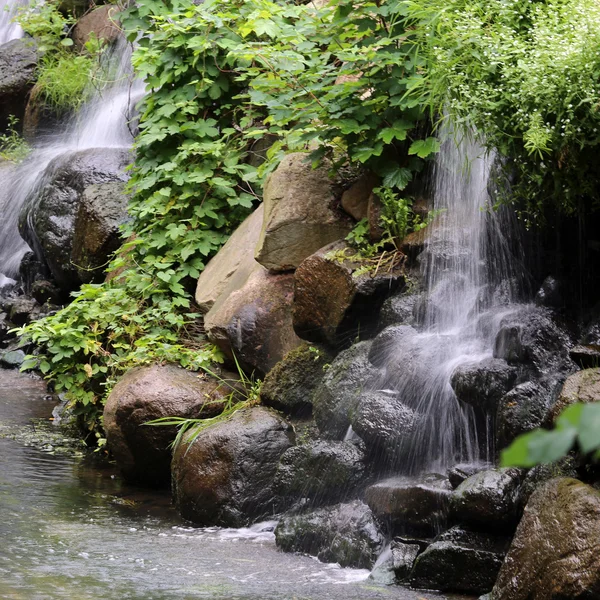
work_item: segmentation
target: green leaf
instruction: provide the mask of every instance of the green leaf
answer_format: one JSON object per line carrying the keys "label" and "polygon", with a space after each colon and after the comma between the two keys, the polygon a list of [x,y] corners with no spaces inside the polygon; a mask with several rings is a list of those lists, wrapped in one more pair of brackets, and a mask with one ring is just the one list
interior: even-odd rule
{"label": "green leaf", "polygon": [[432,154],[439,152],[440,148],[440,143],[438,139],[433,137],[429,137],[424,140],[417,140],[412,143],[408,151],[408,155],[416,155],[420,158],[426,158]]}

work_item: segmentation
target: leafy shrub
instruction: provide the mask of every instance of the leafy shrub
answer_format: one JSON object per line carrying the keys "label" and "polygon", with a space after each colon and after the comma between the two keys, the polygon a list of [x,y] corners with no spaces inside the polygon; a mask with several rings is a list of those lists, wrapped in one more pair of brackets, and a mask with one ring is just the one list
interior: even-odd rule
{"label": "leafy shrub", "polygon": [[27,157],[30,151],[30,147],[27,143],[21,136],[17,130],[18,120],[14,115],[9,115],[8,122],[8,126],[6,132],[0,135],[0,157],[11,162],[20,162]]}

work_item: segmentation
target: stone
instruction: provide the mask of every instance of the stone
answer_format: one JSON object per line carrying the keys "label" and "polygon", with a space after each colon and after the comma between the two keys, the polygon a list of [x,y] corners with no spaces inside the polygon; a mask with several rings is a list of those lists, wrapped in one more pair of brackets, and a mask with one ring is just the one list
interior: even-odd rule
{"label": "stone", "polygon": [[264,404],[291,415],[298,417],[307,416],[312,413],[312,399],[314,392],[324,378],[326,369],[333,359],[332,355],[325,349],[304,344],[286,354],[266,375],[261,388],[261,399]]}
{"label": "stone", "polygon": [[226,291],[222,293],[204,318],[204,324],[208,338],[214,343],[230,358],[236,357],[240,364],[249,371],[255,371],[257,375],[265,375],[289,352],[302,343],[295,333],[292,325],[291,306],[293,291],[293,275],[288,273],[272,274],[259,264],[255,262],[252,269],[246,278],[235,276]]}
{"label": "stone", "polygon": [[416,293],[400,293],[387,298],[383,303],[379,315],[379,326],[382,330],[389,326],[396,325],[408,325],[410,326],[414,324],[414,316],[415,305],[419,297]]}
{"label": "stone", "polygon": [[357,222],[368,217],[368,212],[369,198],[373,190],[379,183],[379,178],[370,172],[362,175],[346,190],[343,193],[341,197],[341,205],[344,211],[354,218]]}
{"label": "stone", "polygon": [[415,264],[418,256],[423,252],[426,246],[427,238],[431,227],[429,226],[410,233],[402,240],[400,248],[402,252],[406,255],[410,263],[411,264]]}
{"label": "stone", "polygon": [[4,304],[6,310],[7,310],[10,321],[17,326],[21,326],[32,321],[35,314],[39,306],[35,299],[26,297],[19,297],[10,300]]}
{"label": "stone", "polygon": [[551,463],[543,464],[538,465],[528,470],[519,488],[519,499],[520,511],[524,510],[526,505],[534,491],[546,484],[549,480],[561,477],[565,477],[578,478],[578,472],[580,465],[577,457],[571,453],[563,458]]}
{"label": "stone", "polygon": [[104,270],[112,254],[117,251],[123,242],[120,231],[120,226],[128,219],[127,208],[129,198],[125,191],[125,183],[120,181],[92,185],[83,190],[75,218],[71,257],[77,271],[80,280],[84,283],[101,283],[104,279]]}
{"label": "stone", "polygon": [[453,489],[455,489],[465,480],[478,472],[489,469],[491,465],[484,463],[462,463],[454,466],[448,470],[448,478]]}
{"label": "stone", "polygon": [[411,587],[472,594],[482,594],[491,590],[501,566],[510,540],[467,530],[461,527],[454,527],[439,536],[416,560],[411,576]]}
{"label": "stone", "polygon": [[7,368],[19,368],[25,360],[25,351],[18,349],[16,350],[11,350],[0,353],[0,365]]}
{"label": "stone", "polygon": [[340,504],[327,508],[323,508],[304,514],[282,517],[275,531],[277,545],[283,550],[289,552],[301,552],[318,557],[322,562],[334,562],[343,567],[366,568],[370,570],[383,547],[384,539],[368,506],[358,500],[347,504]]}
{"label": "stone", "polygon": [[77,288],[82,282],[72,259],[73,242],[76,233],[75,228],[76,216],[87,188],[94,185],[115,182],[125,182],[128,178],[125,169],[131,161],[131,153],[126,149],[100,148],[79,151],[66,155],[62,155],[51,161],[44,173],[45,185],[26,200],[19,217],[19,231],[35,253],[37,259],[46,264],[55,282],[62,290],[67,291]]}
{"label": "stone", "polygon": [[495,414],[500,400],[514,386],[518,374],[516,368],[508,365],[505,360],[490,358],[476,363],[468,363],[460,365],[456,368],[451,377],[451,385],[457,397],[460,401],[481,409],[488,413]]}
{"label": "stone", "polygon": [[522,474],[519,469],[500,469],[482,471],[470,476],[457,487],[450,500],[450,506],[453,517],[460,522],[491,530],[509,530],[517,524],[519,515],[518,495]]}
{"label": "stone", "polygon": [[53,283],[47,280],[39,279],[32,283],[30,292],[32,297],[40,304],[44,304],[47,302],[54,304],[60,304],[63,299],[63,296],[60,291]]}
{"label": "stone", "polygon": [[563,600],[567,599],[594,600],[600,597],[600,492],[573,478],[556,478],[534,492],[528,503],[491,595],[492,600]]}
{"label": "stone", "polygon": [[419,477],[395,477],[380,482],[367,488],[365,495],[365,500],[375,515],[389,526],[390,530],[394,532],[436,533],[442,530],[447,520],[450,499],[452,491],[448,480],[439,474],[427,474]]}
{"label": "stone", "polygon": [[600,367],[600,345],[578,345],[572,348],[569,353],[570,358],[582,369],[586,369]]}
{"label": "stone", "polygon": [[195,297],[200,312],[205,313],[211,309],[221,294],[225,292],[236,274],[247,273],[255,266],[254,253],[259,238],[262,225],[264,210],[264,206],[262,203],[233,233],[226,243],[208,263],[198,279]]}
{"label": "stone", "polygon": [[337,345],[356,336],[358,332],[365,337],[376,330],[379,311],[384,301],[393,294],[404,287],[405,281],[404,271],[401,262],[397,262],[388,269],[377,270],[375,264],[372,271],[359,271],[364,264],[352,260],[353,251],[343,242],[337,242],[320,250],[302,262],[294,274],[293,322],[296,333],[301,337],[312,342],[320,342]]}
{"label": "stone", "polygon": [[410,575],[414,562],[420,551],[418,544],[407,544],[393,540],[388,547],[379,557],[369,577],[380,585],[391,585],[405,582]]}
{"label": "stone", "polygon": [[351,418],[351,424],[353,429],[365,443],[370,456],[376,457],[378,467],[383,469],[396,470],[408,459],[415,436],[421,431],[424,424],[424,419],[422,415],[405,405],[397,395],[387,390],[379,390],[370,392],[365,392],[360,395],[358,405]]}
{"label": "stone", "polygon": [[362,392],[368,390],[370,383],[379,372],[368,360],[371,342],[359,342],[339,354],[328,368],[322,381],[317,387],[313,396],[313,413],[315,421],[321,433],[328,437],[340,440],[344,438],[351,424],[352,415],[359,403]]}
{"label": "stone", "polygon": [[518,385],[505,395],[499,402],[496,418],[496,446],[500,449],[507,447],[517,436],[541,426],[553,401],[556,396],[553,387],[552,382],[537,381],[537,382],[528,381]]}
{"label": "stone", "polygon": [[275,479],[275,486],[279,494],[291,505],[300,498],[307,499],[310,505],[314,506],[337,500],[344,501],[352,495],[365,476],[364,449],[359,445],[349,442],[319,440],[290,448],[281,456]]}
{"label": "stone", "polygon": [[255,256],[256,260],[271,271],[285,271],[294,269],[300,265],[303,260],[321,248],[346,236],[353,227],[353,222],[338,206],[338,198],[341,191],[336,183],[330,179],[328,165],[324,163],[314,170],[306,153],[294,153],[286,155],[275,171],[268,176],[263,192],[264,214],[264,221]]}
{"label": "stone", "polygon": [[177,427],[163,426],[146,426],[146,422],[165,417],[199,418],[215,416],[223,410],[223,404],[215,401],[223,399],[230,392],[229,388],[211,377],[184,370],[174,365],[154,365],[131,369],[122,376],[108,396],[104,410],[104,424],[108,446],[125,478],[134,482],[154,486],[169,484],[171,455],[170,445],[177,435]]}
{"label": "stone", "polygon": [[535,303],[540,306],[544,306],[552,308],[560,308],[564,305],[564,301],[561,282],[549,275],[542,284],[535,297]]}
{"label": "stone", "polygon": [[583,370],[575,373],[567,378],[557,399],[546,418],[547,424],[554,424],[562,411],[569,406],[575,403],[585,403],[600,402],[600,368],[592,368]]}
{"label": "stone", "polygon": [[72,36],[74,43],[78,50],[83,50],[92,33],[94,33],[99,40],[105,40],[107,44],[113,42],[119,37],[121,29],[118,19],[120,8],[112,4],[106,4],[95,9],[81,17],[74,26]]}
{"label": "stone", "polygon": [[280,458],[294,442],[293,430],[287,422],[271,410],[263,407],[240,409],[230,418],[201,431],[190,444],[185,437],[174,453],[172,464],[172,488],[175,505],[182,517],[200,525],[215,525],[242,527],[260,519],[272,516],[281,506],[274,487],[274,478]]}
{"label": "stone", "polygon": [[35,82],[35,73],[38,61],[38,54],[33,40],[23,38],[10,41],[0,46],[0,128],[5,129],[8,124],[8,119],[11,114],[21,122],[29,94]]}

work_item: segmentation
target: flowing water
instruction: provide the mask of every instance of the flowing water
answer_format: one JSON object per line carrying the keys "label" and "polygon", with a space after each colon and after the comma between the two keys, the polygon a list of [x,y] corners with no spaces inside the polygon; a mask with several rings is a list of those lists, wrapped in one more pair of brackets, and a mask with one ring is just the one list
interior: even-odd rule
{"label": "flowing water", "polygon": [[3,44],[12,40],[22,37],[23,32],[19,24],[13,21],[19,6],[26,4],[24,1],[8,0],[0,0],[0,44]]}
{"label": "flowing water", "polygon": [[513,293],[510,253],[505,238],[509,225],[502,212],[490,211],[489,181],[494,157],[486,154],[477,143],[465,138],[458,143],[451,139],[444,144],[435,165],[431,207],[438,215],[431,226],[424,253],[420,257],[426,292],[419,310],[419,328],[403,327],[386,348],[385,374],[377,386],[384,391],[393,390],[404,405],[413,410],[419,421],[416,433],[407,441],[403,460],[392,466],[397,470],[414,474],[424,470],[442,472],[458,462],[490,461],[493,452],[488,437],[478,424],[473,409],[458,402],[450,383],[452,374],[459,365],[477,363],[492,357],[493,342],[501,320],[509,311]]}

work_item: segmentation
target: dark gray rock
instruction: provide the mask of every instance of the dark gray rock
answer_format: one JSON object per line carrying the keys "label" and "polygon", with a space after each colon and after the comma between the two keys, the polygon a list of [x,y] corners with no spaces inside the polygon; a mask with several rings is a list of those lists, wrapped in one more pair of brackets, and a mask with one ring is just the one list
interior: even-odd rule
{"label": "dark gray rock", "polygon": [[465,480],[478,472],[489,469],[491,465],[484,463],[460,463],[448,470],[448,478],[452,487],[455,489]]}
{"label": "dark gray rock", "polygon": [[131,161],[131,154],[127,149],[93,149],[76,152],[66,156],[62,155],[51,162],[44,173],[44,181],[26,201],[19,218],[19,229],[23,237],[34,251],[38,259],[46,263],[53,278],[62,289],[69,290],[80,285],[81,280],[72,258],[73,244],[76,233],[75,229],[76,217],[87,188],[94,185],[115,182],[125,182],[128,177],[124,169]]}
{"label": "dark gray rock", "polygon": [[559,308],[563,306],[564,301],[561,282],[549,275],[542,284],[535,297],[535,303],[538,305],[553,308]]}
{"label": "dark gray rock", "polygon": [[358,406],[361,394],[369,388],[370,383],[379,372],[368,360],[371,342],[360,342],[339,354],[326,371],[325,376],[315,391],[313,398],[313,412],[316,423],[322,433],[334,439],[343,439],[351,424],[353,415]]}
{"label": "dark gray rock", "polygon": [[283,453],[275,477],[275,488],[288,505],[304,497],[314,506],[333,500],[343,501],[349,497],[363,480],[365,473],[364,450],[354,443],[319,440],[290,448]]}
{"label": "dark gray rock", "polygon": [[22,120],[29,93],[35,82],[35,75],[38,59],[35,43],[30,39],[23,38],[10,41],[0,46],[0,128],[5,129],[10,114]]}
{"label": "dark gray rock", "polygon": [[365,500],[375,515],[389,525],[390,529],[395,532],[418,532],[435,533],[443,529],[447,519],[451,494],[451,486],[447,479],[437,474],[429,474],[418,478],[402,477],[388,479],[367,488],[365,495]]}
{"label": "dark gray rock", "polygon": [[261,399],[264,404],[295,416],[306,416],[312,412],[312,397],[315,390],[324,378],[327,367],[334,358],[327,350],[305,344],[290,352],[267,373],[261,389]]}
{"label": "dark gray rock", "polygon": [[519,515],[519,485],[522,478],[522,472],[518,469],[485,470],[471,476],[458,486],[452,495],[450,505],[453,516],[460,522],[491,530],[498,529],[510,530],[517,523]]}
{"label": "dark gray rock", "polygon": [[315,556],[325,562],[338,562],[342,567],[371,568],[383,547],[384,539],[368,506],[358,500],[347,504],[339,504],[329,508],[319,509],[303,515],[285,516],[281,519],[275,531],[277,545],[285,551],[292,552],[301,552]]}
{"label": "dark gray rock", "polygon": [[85,283],[94,282],[98,283],[104,281],[104,270],[111,255],[121,246],[122,240],[119,227],[127,220],[128,196],[125,192],[125,183],[120,181],[90,185],[82,193],[75,219],[73,242],[71,257],[81,281]]}
{"label": "dark gray rock", "polygon": [[395,583],[403,583],[409,578],[413,565],[421,550],[418,544],[408,544],[394,540],[378,559],[376,564],[369,577],[381,585],[391,585]]}
{"label": "dark gray rock", "polygon": [[600,345],[593,345],[578,345],[572,348],[569,353],[570,358],[581,368],[584,369],[600,367]]}
{"label": "dark gray rock", "polygon": [[460,527],[455,527],[440,535],[417,559],[411,576],[411,587],[477,594],[491,591],[501,566],[510,541],[508,538],[500,538],[467,530]]}
{"label": "dark gray rock", "polygon": [[524,509],[532,494],[552,479],[563,477],[578,478],[578,466],[577,461],[571,454],[564,458],[552,463],[539,465],[528,470],[519,488],[519,500],[520,510]]}
{"label": "dark gray rock", "polygon": [[415,322],[413,317],[415,305],[419,296],[416,294],[408,294],[408,293],[393,296],[385,300],[380,311],[379,322],[380,328],[383,329],[392,325],[411,325]]}
{"label": "dark gray rock", "polygon": [[457,397],[461,401],[484,410],[489,413],[495,414],[499,400],[513,387],[517,377],[517,369],[508,365],[505,360],[490,358],[477,363],[470,363],[461,365],[452,373],[451,384]]}
{"label": "dark gray rock", "polygon": [[0,353],[0,365],[7,368],[19,368],[25,360],[25,352],[19,348],[15,350],[10,350]]}
{"label": "dark gray rock", "polygon": [[232,417],[203,430],[195,438],[185,437],[174,453],[172,463],[172,487],[175,505],[182,517],[200,525],[219,525],[240,527],[274,514],[281,506],[274,487],[274,478],[281,455],[295,442],[292,427],[273,411],[263,407],[237,410]]}
{"label": "dark gray rock", "polygon": [[397,348],[408,345],[410,342],[419,333],[413,327],[406,325],[396,325],[385,328],[373,341],[369,354],[369,359],[371,363],[379,367],[383,367],[388,364],[390,356],[394,353]]}
{"label": "dark gray rock", "polygon": [[39,308],[38,303],[33,298],[23,297],[20,297],[9,300],[3,304],[8,313],[9,319],[14,325],[21,326],[29,322],[35,318],[35,315]]}
{"label": "dark gray rock", "polygon": [[32,297],[40,304],[44,304],[47,302],[54,304],[59,304],[63,298],[60,289],[50,281],[42,279],[38,279],[32,283],[30,292]]}

